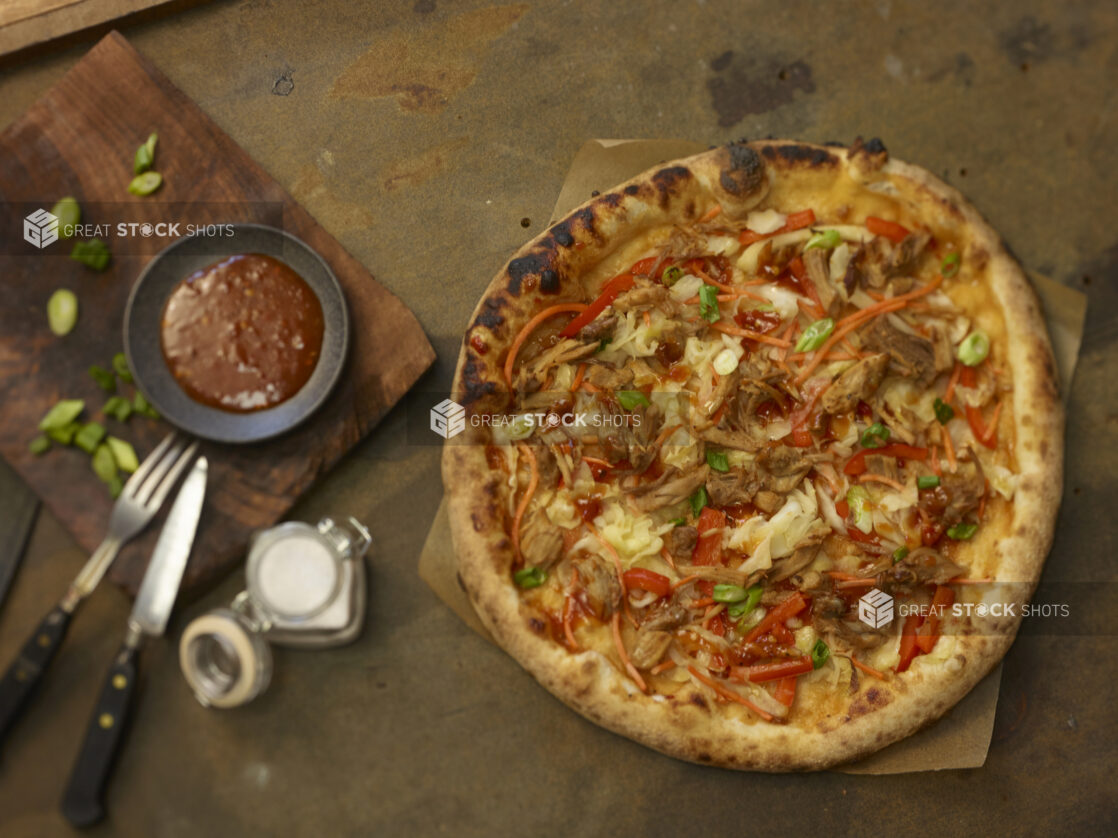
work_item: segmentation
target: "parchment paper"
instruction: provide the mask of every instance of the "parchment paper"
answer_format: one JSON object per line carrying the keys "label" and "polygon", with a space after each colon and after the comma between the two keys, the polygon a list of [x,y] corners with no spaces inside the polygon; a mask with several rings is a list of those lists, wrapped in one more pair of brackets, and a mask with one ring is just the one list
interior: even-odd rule
{"label": "parchment paper", "polygon": [[[985,761],[992,735],[1002,670],[1001,663],[958,704],[933,725],[862,760],[834,769],[845,774],[886,774],[981,767]],[[592,140],[585,143],[576,156],[561,189],[552,214],[551,223],[590,198],[593,191],[604,191],[658,163],[701,151],[705,147],[694,142],[674,140]],[[1066,403],[1082,336],[1087,297],[1045,277],[1029,273],[1044,308],[1061,383],[1061,392]],[[467,625],[492,642],[457,580],[446,498],[441,502],[419,558],[419,575]]]}

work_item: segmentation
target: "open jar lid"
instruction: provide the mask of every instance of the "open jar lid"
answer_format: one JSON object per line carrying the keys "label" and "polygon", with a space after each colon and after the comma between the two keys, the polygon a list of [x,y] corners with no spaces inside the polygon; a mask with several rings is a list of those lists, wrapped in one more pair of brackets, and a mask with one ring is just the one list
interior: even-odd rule
{"label": "open jar lid", "polygon": [[262,533],[253,544],[248,557],[246,571],[248,590],[255,606],[270,620],[299,621],[309,620],[320,614],[331,605],[337,596],[342,582],[341,556],[335,546],[316,527],[300,522],[287,522]]}

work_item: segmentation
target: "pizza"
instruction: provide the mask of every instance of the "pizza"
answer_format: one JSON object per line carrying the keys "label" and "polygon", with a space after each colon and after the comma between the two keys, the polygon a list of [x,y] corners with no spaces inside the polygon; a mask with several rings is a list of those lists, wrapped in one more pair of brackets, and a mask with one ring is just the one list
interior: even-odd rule
{"label": "pizza", "polygon": [[[734,143],[665,164],[593,198],[521,248],[493,280],[472,316],[462,346],[450,397],[465,409],[466,430],[444,446],[443,470],[460,582],[491,635],[548,690],[591,721],[674,757],[728,768],[774,771],[820,769],[869,754],[920,729],[952,707],[995,665],[1011,643],[1051,542],[1062,483],[1062,412],[1046,326],[1033,289],[992,228],[959,193],[921,168],[892,159],[878,139],[841,146],[774,140]],[[996,599],[1012,601],[984,612],[975,606]]]}

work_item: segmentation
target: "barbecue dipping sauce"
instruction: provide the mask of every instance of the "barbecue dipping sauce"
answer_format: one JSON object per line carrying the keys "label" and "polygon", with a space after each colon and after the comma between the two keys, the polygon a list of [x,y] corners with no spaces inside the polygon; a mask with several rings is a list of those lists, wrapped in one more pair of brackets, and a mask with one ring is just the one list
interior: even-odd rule
{"label": "barbecue dipping sauce", "polygon": [[287,265],[263,254],[239,254],[209,266],[185,278],[170,295],[162,314],[161,337],[163,355],[177,382],[192,399],[204,404],[231,412],[251,412],[274,406],[296,395],[310,377],[319,359],[325,325],[320,303],[307,283]]}

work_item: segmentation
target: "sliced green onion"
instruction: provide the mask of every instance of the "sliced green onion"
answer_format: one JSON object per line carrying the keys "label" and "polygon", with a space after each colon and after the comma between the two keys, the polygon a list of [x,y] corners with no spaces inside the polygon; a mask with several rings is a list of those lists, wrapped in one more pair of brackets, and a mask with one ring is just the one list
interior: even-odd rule
{"label": "sliced green onion", "polygon": [[122,352],[114,355],[112,361],[112,367],[115,374],[123,381],[127,383],[132,383],[133,379],[125,354]]}
{"label": "sliced green onion", "polygon": [[71,445],[77,433],[82,427],[80,422],[74,421],[60,427],[48,429],[45,432],[51,439],[60,444],[65,445]]}
{"label": "sliced green onion", "polygon": [[954,417],[955,413],[954,409],[948,404],[938,397],[934,401],[934,411],[938,422],[943,426]]}
{"label": "sliced green onion", "polygon": [[706,459],[707,463],[713,470],[724,473],[728,472],[730,468],[726,452],[709,450],[706,453]]}
{"label": "sliced green onion", "polygon": [[108,446],[116,464],[120,471],[131,473],[135,472],[139,466],[138,458],[132,445],[126,441],[109,435],[105,441]]}
{"label": "sliced green onion", "polygon": [[107,483],[111,498],[115,500],[122,492],[124,483],[123,482],[119,475],[115,475],[107,481]]}
{"label": "sliced green onion", "polygon": [[877,448],[881,447],[890,439],[891,431],[880,422],[876,422],[865,429],[861,436],[861,445],[865,448]]}
{"label": "sliced green onion", "polygon": [[978,524],[974,523],[958,523],[948,529],[946,533],[948,537],[954,540],[969,540],[976,532],[978,528]]}
{"label": "sliced green onion", "polygon": [[828,646],[822,639],[818,639],[813,647],[811,651],[811,658],[813,669],[819,669],[826,663],[830,656],[830,651]]}
{"label": "sliced green onion", "polygon": [[960,269],[961,259],[961,255],[957,250],[946,255],[942,261],[940,267],[940,273],[945,278],[950,278],[956,275]]}
{"label": "sliced green onion", "polygon": [[918,489],[931,489],[939,486],[941,481],[939,476],[935,475],[922,475],[917,478],[917,485]]}
{"label": "sliced green onion", "polygon": [[681,517],[669,519],[668,523],[672,524],[674,528],[686,524],[686,520]]}
{"label": "sliced green onion", "polygon": [[869,534],[873,529],[873,522],[872,513],[869,508],[870,498],[867,489],[862,486],[854,486],[849,489],[846,495],[846,500],[855,525],[862,533]]}
{"label": "sliced green onion", "polygon": [[700,515],[701,511],[708,503],[708,496],[704,485],[689,497],[689,501],[693,514],[696,518]]}
{"label": "sliced green onion", "polygon": [[832,229],[816,233],[810,237],[804,247],[805,250],[817,248],[828,249],[832,249],[838,246],[843,241],[838,230]]}
{"label": "sliced green onion", "polygon": [[58,336],[64,336],[73,330],[78,318],[78,298],[73,292],[67,289],[57,289],[47,301],[47,309],[48,323],[52,333]]}
{"label": "sliced green onion", "polygon": [[54,405],[40,421],[38,425],[39,430],[48,431],[54,429],[59,429],[70,424],[81,414],[85,406],[85,400],[73,399],[71,400],[61,400]]}
{"label": "sliced green onion", "polygon": [[699,289],[700,309],[700,316],[709,322],[713,323],[718,321],[721,316],[717,296],[718,289],[710,285],[704,285]]}
{"label": "sliced green onion", "polygon": [[97,271],[103,271],[109,264],[111,257],[109,250],[103,242],[96,238],[88,241],[79,241],[75,243],[71,252],[70,258],[83,264]]}
{"label": "sliced green onion", "polygon": [[738,603],[746,600],[748,596],[748,592],[744,587],[731,584],[716,584],[714,587],[712,597],[715,601],[725,603]]}
{"label": "sliced green onion", "polygon": [[132,407],[135,412],[143,416],[154,419],[160,418],[159,413],[155,410],[141,393],[138,390],[133,397]]}
{"label": "sliced green onion", "polygon": [[116,382],[113,374],[99,365],[94,365],[89,368],[89,374],[101,389],[110,393],[114,392],[116,388]]}
{"label": "sliced green onion", "polygon": [[631,411],[639,405],[650,405],[648,397],[643,392],[634,390],[623,390],[616,393],[617,400],[624,409]]}
{"label": "sliced green onion", "polygon": [[75,227],[80,223],[81,217],[80,207],[76,199],[70,195],[59,200],[50,211],[58,220],[57,232],[60,239],[68,239],[72,237]]}
{"label": "sliced green onion", "polygon": [[51,445],[50,439],[44,435],[39,435],[30,442],[28,447],[31,454],[38,456],[50,449]]}
{"label": "sliced green onion", "polygon": [[595,351],[598,353],[605,351],[606,347],[610,344],[612,338],[605,338],[600,341],[599,348]]}
{"label": "sliced green onion", "polygon": [[147,171],[133,178],[128,187],[128,191],[133,194],[140,196],[146,196],[155,192],[162,184],[163,180],[160,173],[153,171]]}
{"label": "sliced green onion", "polygon": [[132,403],[125,398],[118,396],[112,396],[104,404],[101,412],[106,416],[112,417],[121,422],[127,421],[133,411]]}
{"label": "sliced green onion", "polygon": [[528,589],[538,587],[544,583],[548,577],[547,572],[537,567],[526,567],[519,570],[514,573],[514,580],[517,585],[524,589]]}
{"label": "sliced green onion", "polygon": [[107,445],[102,444],[94,449],[92,459],[91,465],[93,470],[101,481],[108,483],[114,478],[119,479],[116,463]]}
{"label": "sliced green onion", "polygon": [[835,326],[835,321],[831,318],[826,318],[816,321],[809,325],[801,335],[795,347],[795,352],[801,352],[814,351],[823,345],[830,336]]}
{"label": "sliced green onion", "polygon": [[893,563],[895,564],[901,561],[906,557],[907,557],[910,551],[907,546],[902,545],[894,551],[892,555]]}
{"label": "sliced green onion", "polygon": [[683,270],[677,266],[671,266],[666,269],[662,275],[661,280],[665,286],[670,287],[674,286],[684,274]]}
{"label": "sliced green onion", "polygon": [[967,366],[976,366],[984,361],[989,356],[990,344],[988,336],[981,330],[976,329],[962,341],[957,352],[957,359]]}
{"label": "sliced green onion", "polygon": [[75,436],[73,441],[75,445],[90,454],[94,454],[104,438],[106,434],[105,428],[97,422],[89,422],[82,426]]}
{"label": "sliced green onion", "polygon": [[138,147],[135,153],[134,158],[133,170],[135,175],[139,175],[149,170],[152,166],[154,162],[155,147],[157,142],[157,134],[153,133],[148,137],[146,142]]}
{"label": "sliced green onion", "polygon": [[753,611],[759,603],[763,592],[761,585],[754,585],[746,591],[747,597],[743,600],[730,604],[727,609],[727,613],[731,618],[736,620],[741,618]]}

